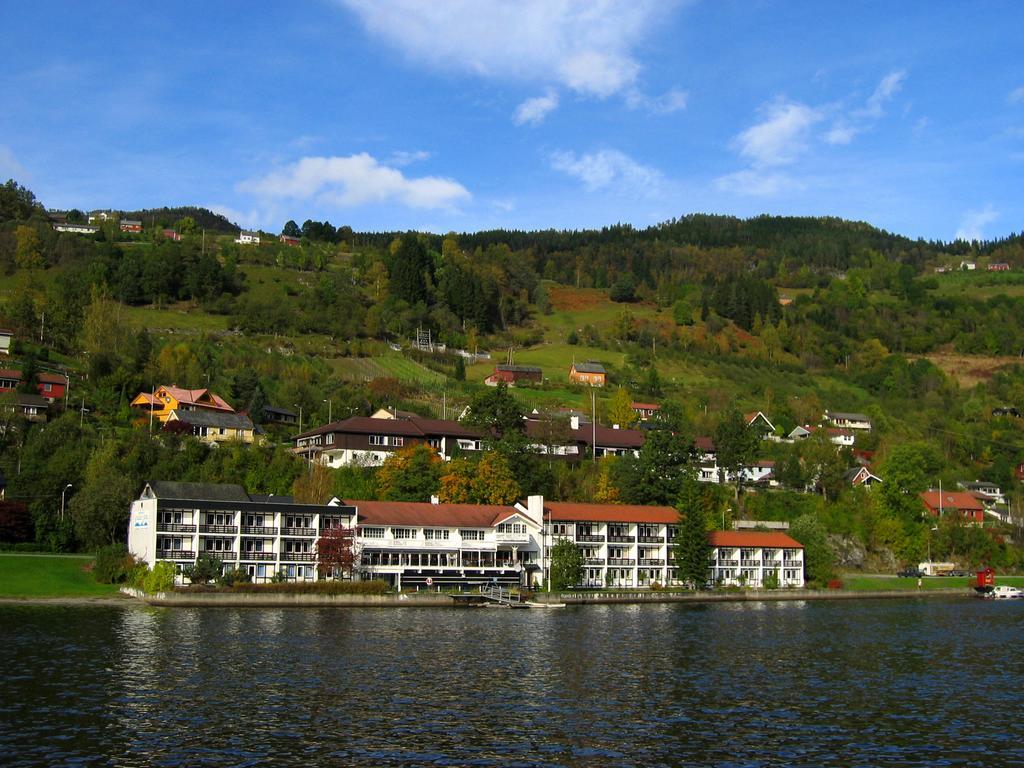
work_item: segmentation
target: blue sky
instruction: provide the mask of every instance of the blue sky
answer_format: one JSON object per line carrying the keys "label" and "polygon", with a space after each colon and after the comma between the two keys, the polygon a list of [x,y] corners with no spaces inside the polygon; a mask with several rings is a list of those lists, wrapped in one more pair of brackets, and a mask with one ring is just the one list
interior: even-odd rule
{"label": "blue sky", "polygon": [[690,213],[830,215],[859,220],[915,238],[993,238],[1024,229],[1024,4],[1014,0],[975,2],[834,2],[699,0],[658,1],[311,0],[304,2],[80,3],[7,3],[0,35],[0,176],[17,178],[50,207],[121,208],[197,204],[223,212],[241,225],[278,231],[286,220],[325,219],[361,230],[468,231],[493,228],[583,228],[623,222],[643,226]]}

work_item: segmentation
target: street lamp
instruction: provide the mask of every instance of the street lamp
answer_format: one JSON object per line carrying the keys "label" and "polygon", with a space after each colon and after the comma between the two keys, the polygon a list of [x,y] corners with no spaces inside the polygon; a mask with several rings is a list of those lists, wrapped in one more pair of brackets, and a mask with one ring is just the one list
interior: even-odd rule
{"label": "street lamp", "polygon": [[332,406],[333,404],[332,399],[326,399],[322,402],[326,402],[329,406],[328,424],[332,422]]}
{"label": "street lamp", "polygon": [[299,410],[299,425],[298,425],[300,435],[302,432],[302,412],[303,414],[302,406],[298,404],[293,404],[293,407],[297,407]]}
{"label": "street lamp", "polygon": [[68,489],[72,488],[72,484],[68,483],[62,491],[61,496],[61,506],[60,519],[62,522],[64,518],[65,504],[65,494]]}

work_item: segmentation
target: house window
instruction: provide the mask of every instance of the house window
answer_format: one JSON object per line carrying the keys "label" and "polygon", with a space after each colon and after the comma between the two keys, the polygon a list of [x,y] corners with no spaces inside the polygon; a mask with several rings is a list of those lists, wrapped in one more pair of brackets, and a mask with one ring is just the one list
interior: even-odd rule
{"label": "house window", "polygon": [[501,523],[497,529],[499,533],[511,533],[522,534],[526,533],[526,526],[522,523]]}
{"label": "house window", "polygon": [[400,447],[404,445],[404,437],[396,436],[393,436],[390,441],[391,445],[395,447]]}
{"label": "house window", "polygon": [[424,533],[424,537],[429,540],[448,540],[450,531],[447,529],[425,529]]}
{"label": "house window", "polygon": [[372,446],[383,446],[387,445],[386,437],[381,435],[369,435],[369,444]]}
{"label": "house window", "polygon": [[362,536],[369,538],[384,538],[385,534],[385,528],[381,527],[364,527],[361,531]]}
{"label": "house window", "polygon": [[463,541],[479,541],[484,539],[484,531],[468,529],[460,529],[459,533]]}
{"label": "house window", "polygon": [[46,382],[43,386],[43,390],[48,393],[52,390],[52,385]]}
{"label": "house window", "polygon": [[393,528],[392,531],[394,539],[411,539],[416,538],[416,529],[410,528]]}

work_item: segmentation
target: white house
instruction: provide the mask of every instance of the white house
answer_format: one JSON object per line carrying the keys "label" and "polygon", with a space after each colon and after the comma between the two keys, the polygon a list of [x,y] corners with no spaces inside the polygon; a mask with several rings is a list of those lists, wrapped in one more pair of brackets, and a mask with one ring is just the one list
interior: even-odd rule
{"label": "white house", "polygon": [[237,244],[249,244],[260,245],[260,236],[258,232],[242,230],[234,242]]}
{"label": "white house", "polygon": [[870,431],[872,427],[870,419],[867,415],[860,413],[849,413],[826,411],[823,417],[824,421],[837,428]]}
{"label": "white house", "polygon": [[0,354],[9,356],[13,338],[13,332],[9,330],[0,329]]}

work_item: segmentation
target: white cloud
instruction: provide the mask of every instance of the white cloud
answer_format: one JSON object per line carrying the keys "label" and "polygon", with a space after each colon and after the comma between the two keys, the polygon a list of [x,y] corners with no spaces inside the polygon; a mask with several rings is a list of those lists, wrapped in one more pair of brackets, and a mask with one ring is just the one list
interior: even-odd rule
{"label": "white cloud", "polygon": [[238,210],[225,205],[215,204],[205,206],[215,214],[222,215],[230,221],[245,229],[256,229],[267,226],[267,222],[271,221],[271,216],[264,212],[255,209],[247,212]]}
{"label": "white cloud", "polygon": [[663,115],[672,113],[686,108],[688,100],[688,93],[677,89],[672,89],[660,96],[654,97],[648,96],[635,89],[630,89],[626,95],[626,105],[632,109],[643,109],[655,114]]}
{"label": "white cloud", "polygon": [[756,169],[745,169],[717,178],[714,185],[721,191],[746,196],[768,197],[776,195],[784,191],[802,186],[788,175],[776,172]]}
{"label": "white cloud", "polygon": [[821,112],[806,105],[794,102],[777,101],[762,109],[767,118],[742,132],[733,141],[741,156],[758,166],[779,165],[790,163],[805,149],[810,128],[823,117]]}
{"label": "white cloud", "polygon": [[431,157],[431,153],[426,151],[404,151],[400,150],[392,153],[386,162],[387,165],[402,167],[418,162],[425,161]]}
{"label": "white cloud", "polygon": [[902,85],[907,73],[901,69],[890,73],[883,77],[873,93],[868,99],[864,109],[859,112],[865,116],[878,118],[884,115],[884,105],[897,93],[902,89]]}
{"label": "white cloud", "polygon": [[960,225],[955,235],[956,239],[967,241],[983,241],[985,237],[983,230],[989,224],[997,220],[1000,215],[990,203],[980,210],[966,211],[961,220]]}
{"label": "white cloud", "polygon": [[1024,86],[1014,89],[1008,96],[1007,99],[1010,104],[1024,103]]}
{"label": "white cloud", "polygon": [[345,207],[377,203],[398,203],[413,208],[452,208],[458,203],[472,198],[469,192],[462,184],[448,178],[432,176],[408,178],[399,170],[382,164],[366,152],[344,157],[307,157],[281,170],[240,183],[239,189],[267,200],[287,198],[302,200],[316,199],[328,204]]}
{"label": "white cloud", "polygon": [[4,183],[7,179],[12,178],[23,184],[27,181],[29,175],[24,167],[18,162],[9,146],[0,144],[0,183]]}
{"label": "white cloud", "polygon": [[559,100],[557,95],[553,89],[547,89],[545,95],[528,99],[520,104],[516,109],[513,119],[517,125],[530,124],[536,125],[543,121],[548,113],[557,108]]}
{"label": "white cloud", "polygon": [[845,145],[851,143],[853,139],[861,130],[847,123],[838,122],[824,136],[825,142],[832,145]]}
{"label": "white cloud", "polygon": [[[372,34],[386,41],[412,59],[438,68],[470,73],[486,78],[560,85],[583,95],[603,98],[632,89],[642,68],[633,51],[668,11],[686,0],[488,0],[448,0],[431,4],[417,0],[335,0],[355,13]],[[518,124],[537,123],[558,104],[549,95],[525,101],[515,112]],[[679,97],[672,97],[668,104],[678,110]]]}
{"label": "white cloud", "polygon": [[594,191],[613,188],[617,191],[624,191],[652,195],[657,193],[665,181],[662,173],[656,169],[639,163],[620,151],[612,148],[578,156],[572,152],[555,152],[551,157],[552,168],[580,180],[589,191]]}

